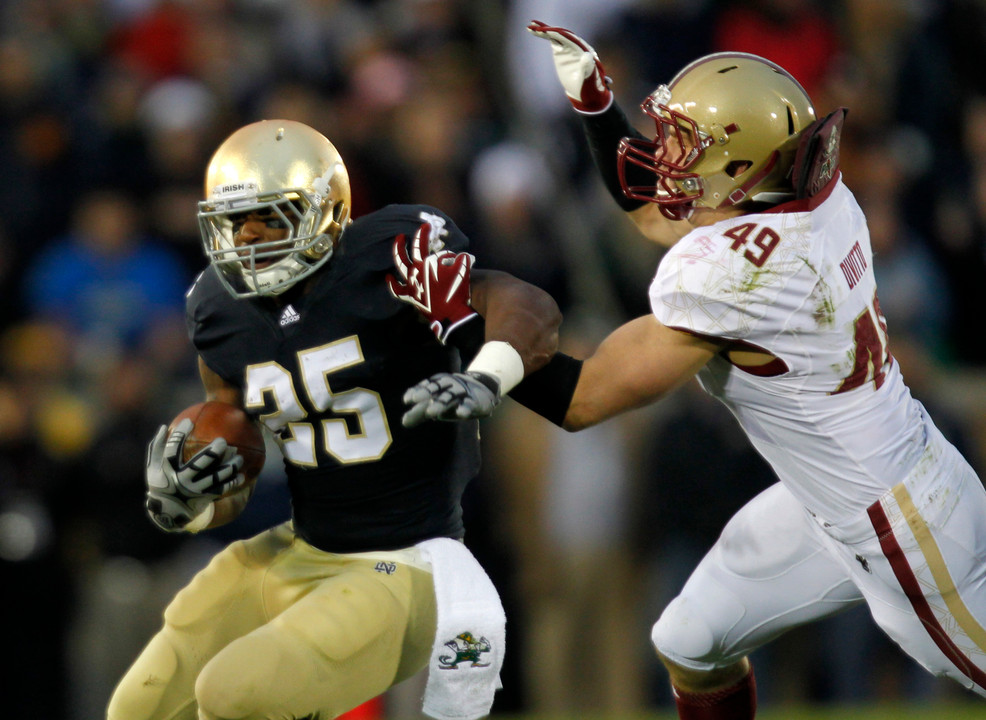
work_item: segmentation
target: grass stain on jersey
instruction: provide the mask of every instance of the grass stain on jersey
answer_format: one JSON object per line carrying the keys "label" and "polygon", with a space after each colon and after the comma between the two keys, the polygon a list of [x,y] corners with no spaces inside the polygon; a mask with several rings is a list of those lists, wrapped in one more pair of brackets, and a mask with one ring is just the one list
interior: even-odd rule
{"label": "grass stain on jersey", "polygon": [[824,280],[819,279],[810,297],[810,301],[814,302],[815,304],[812,316],[818,327],[830,327],[834,325],[835,321],[835,304],[832,298],[830,289]]}
{"label": "grass stain on jersey", "polygon": [[737,291],[744,294],[752,292],[761,288],[769,286],[773,278],[777,277],[778,273],[772,269],[760,268],[753,268],[738,286]]}
{"label": "grass stain on jersey", "polygon": [[816,283],[809,297],[809,301],[814,303],[813,318],[819,328],[834,326],[836,309],[831,290],[816,267],[807,259],[803,257],[803,261],[806,266],[817,279]]}

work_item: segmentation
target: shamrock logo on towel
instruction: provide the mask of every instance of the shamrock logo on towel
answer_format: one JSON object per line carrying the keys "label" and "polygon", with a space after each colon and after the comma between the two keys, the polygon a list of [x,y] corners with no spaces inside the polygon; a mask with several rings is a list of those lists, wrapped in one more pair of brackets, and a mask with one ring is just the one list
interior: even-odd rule
{"label": "shamrock logo on towel", "polygon": [[481,637],[477,640],[471,632],[466,631],[458,635],[453,639],[444,643],[445,647],[449,648],[453,654],[442,655],[438,657],[441,669],[457,669],[460,662],[471,662],[470,667],[488,667],[489,663],[480,663],[482,654],[490,652],[492,648],[490,643],[485,637]]}

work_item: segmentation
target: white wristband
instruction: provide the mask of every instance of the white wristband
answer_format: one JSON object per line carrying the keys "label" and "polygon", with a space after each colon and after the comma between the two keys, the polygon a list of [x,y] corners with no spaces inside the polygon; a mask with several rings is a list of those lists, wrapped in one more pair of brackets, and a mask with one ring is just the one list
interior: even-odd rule
{"label": "white wristband", "polygon": [[492,375],[498,379],[500,384],[500,394],[504,395],[514,388],[524,377],[524,368],[523,361],[519,353],[508,343],[504,341],[491,341],[484,344],[467,368],[468,371],[474,371],[486,373]]}
{"label": "white wristband", "polygon": [[183,531],[194,534],[206,529],[213,519],[215,514],[214,502],[211,502],[205,509],[186,524],[182,529]]}

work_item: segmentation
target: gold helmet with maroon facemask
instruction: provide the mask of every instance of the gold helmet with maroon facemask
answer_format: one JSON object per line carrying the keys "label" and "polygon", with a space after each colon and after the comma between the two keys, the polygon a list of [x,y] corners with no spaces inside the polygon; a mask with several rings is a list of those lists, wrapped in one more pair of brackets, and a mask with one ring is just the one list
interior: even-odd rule
{"label": "gold helmet with maroon facemask", "polygon": [[[199,203],[198,216],[204,250],[228,290],[236,297],[271,296],[280,294],[311,274],[328,261],[343,230],[350,221],[351,197],[348,173],[339,153],[327,138],[306,124],[288,120],[264,120],[244,126],[228,137],[215,152],[207,169],[205,183],[206,199]],[[245,217],[258,217],[280,237],[250,244],[237,244],[236,234]]]}
{"label": "gold helmet with maroon facemask", "polygon": [[[704,56],[682,69],[669,84],[659,86],[640,106],[656,123],[657,134],[652,141],[626,137],[620,144],[618,166],[623,192],[630,198],[657,203],[665,216],[675,220],[685,219],[692,207],[721,208],[753,201],[773,204],[794,197],[790,176],[799,133],[817,119],[810,99],[800,84],[783,68],[761,57],[747,53],[725,52]],[[646,183],[637,183],[642,175],[654,178]]]}

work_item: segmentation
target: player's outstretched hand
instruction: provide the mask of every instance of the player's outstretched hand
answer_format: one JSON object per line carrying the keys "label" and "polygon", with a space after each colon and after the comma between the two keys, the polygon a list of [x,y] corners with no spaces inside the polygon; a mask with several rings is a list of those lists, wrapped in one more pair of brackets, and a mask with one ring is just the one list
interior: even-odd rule
{"label": "player's outstretched hand", "polygon": [[193,426],[192,420],[185,418],[169,433],[166,426],[162,425],[148,446],[145,477],[147,489],[145,504],[148,514],[156,525],[169,532],[181,530],[191,521],[203,513],[220,496],[241,486],[246,480],[241,471],[244,458],[222,438],[217,438],[190,457],[187,461],[182,459],[185,439]]}
{"label": "player's outstretched hand", "polygon": [[568,29],[551,26],[537,20],[532,20],[526,28],[535,36],[549,40],[551,44],[556,72],[570,102],[577,111],[584,114],[598,114],[608,109],[613,101],[613,94],[609,87],[610,81],[594,49],[580,37]]}
{"label": "player's outstretched hand", "polygon": [[456,421],[490,416],[501,400],[499,380],[491,374],[475,371],[467,371],[462,373],[440,373],[420,382],[406,391],[402,399],[409,408],[402,417],[402,424],[406,427],[413,427],[427,420],[437,420]]}
{"label": "player's outstretched hand", "polygon": [[424,222],[418,229],[412,241],[410,256],[407,250],[406,236],[401,234],[396,237],[393,247],[394,263],[400,275],[400,280],[391,275],[387,276],[388,287],[394,297],[415,307],[426,320],[439,341],[444,344],[452,332],[464,323],[478,315],[471,305],[470,277],[474,256],[468,253],[457,253],[447,250],[429,253],[430,225]]}

